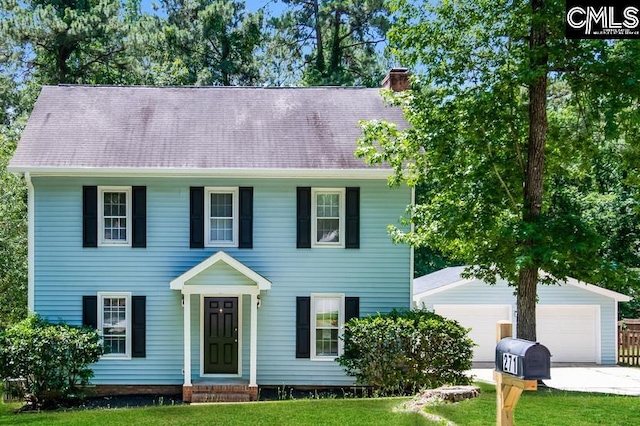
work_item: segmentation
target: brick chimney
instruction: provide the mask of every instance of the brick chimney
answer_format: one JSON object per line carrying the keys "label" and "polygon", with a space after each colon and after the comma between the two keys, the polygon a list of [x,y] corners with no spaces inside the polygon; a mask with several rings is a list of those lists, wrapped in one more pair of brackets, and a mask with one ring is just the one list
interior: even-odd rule
{"label": "brick chimney", "polygon": [[392,68],[387,75],[383,80],[381,84],[383,88],[392,90],[396,92],[410,89],[410,73],[407,68]]}

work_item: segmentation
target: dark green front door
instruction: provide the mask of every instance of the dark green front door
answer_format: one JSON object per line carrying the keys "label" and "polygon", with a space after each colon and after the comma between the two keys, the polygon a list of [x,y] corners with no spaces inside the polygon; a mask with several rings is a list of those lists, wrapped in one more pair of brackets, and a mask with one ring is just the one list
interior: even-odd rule
{"label": "dark green front door", "polygon": [[205,297],[204,303],[204,374],[238,374],[238,297],[229,297],[219,298]]}

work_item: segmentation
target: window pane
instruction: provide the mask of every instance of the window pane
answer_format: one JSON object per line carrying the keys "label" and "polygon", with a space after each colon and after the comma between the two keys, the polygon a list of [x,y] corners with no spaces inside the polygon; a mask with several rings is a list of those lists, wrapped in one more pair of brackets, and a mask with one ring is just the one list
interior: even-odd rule
{"label": "window pane", "polygon": [[211,217],[224,217],[229,218],[233,216],[232,194],[217,194],[213,193],[215,194],[211,194]]}
{"label": "window pane", "polygon": [[126,218],[104,218],[104,240],[115,240],[126,241]]}
{"label": "window pane", "polygon": [[118,210],[117,214],[120,216],[126,216],[126,194],[124,193],[117,193],[117,202],[116,207],[117,205]]}
{"label": "window pane", "polygon": [[316,355],[321,356],[338,356],[338,329],[316,329]]}
{"label": "window pane", "polygon": [[317,194],[317,207],[316,211],[318,217],[339,217],[339,206],[340,194]]}
{"label": "window pane", "polygon": [[126,337],[106,336],[106,334],[103,340],[105,347],[109,353],[114,354],[126,354]]}
{"label": "window pane", "polygon": [[339,229],[339,219],[317,219],[317,242],[333,242],[337,243],[340,242]]}
{"label": "window pane", "polygon": [[338,315],[340,303],[340,300],[335,298],[315,298],[316,327],[338,327]]}
{"label": "window pane", "polygon": [[103,320],[102,325],[103,339],[105,347],[109,348],[110,353],[121,354],[126,354],[126,336],[127,332],[126,311],[126,298],[103,298]]}
{"label": "window pane", "polygon": [[209,239],[211,243],[220,242],[233,242],[234,212],[233,203],[233,193],[210,193]]}
{"label": "window pane", "polygon": [[211,241],[232,241],[233,237],[233,219],[210,219],[210,237]]}
{"label": "window pane", "polygon": [[127,214],[126,197],[126,192],[103,192],[103,218],[104,232],[103,237],[105,241],[126,241],[127,237],[126,226],[127,228],[126,218]]}

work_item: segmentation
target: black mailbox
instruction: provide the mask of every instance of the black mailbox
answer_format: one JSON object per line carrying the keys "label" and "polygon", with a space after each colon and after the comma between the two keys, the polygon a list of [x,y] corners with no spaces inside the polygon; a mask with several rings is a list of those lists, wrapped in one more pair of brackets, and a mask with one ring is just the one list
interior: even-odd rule
{"label": "black mailbox", "polygon": [[522,379],[533,380],[550,379],[550,353],[548,349],[539,343],[521,339],[509,338],[504,338],[498,342],[496,347],[495,366],[496,371],[514,376]]}

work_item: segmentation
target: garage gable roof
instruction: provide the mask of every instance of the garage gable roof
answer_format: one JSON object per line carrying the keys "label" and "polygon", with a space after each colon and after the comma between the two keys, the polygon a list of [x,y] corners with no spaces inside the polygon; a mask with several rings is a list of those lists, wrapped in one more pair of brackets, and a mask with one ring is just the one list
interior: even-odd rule
{"label": "garage gable roof", "polygon": [[[413,299],[416,300],[469,283],[476,281],[478,280],[474,278],[466,279],[461,276],[465,268],[464,266],[446,268],[414,279],[414,290]],[[619,302],[629,302],[632,298],[626,295],[575,279],[575,278],[568,277],[566,281],[562,283],[582,289],[607,297],[611,298]],[[550,275],[545,272],[541,273],[545,275]]]}

